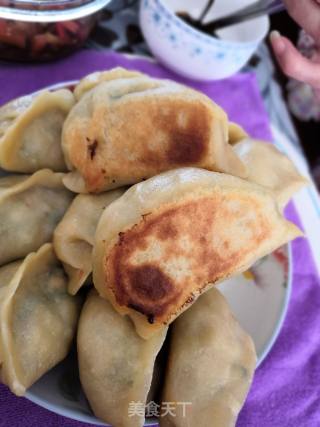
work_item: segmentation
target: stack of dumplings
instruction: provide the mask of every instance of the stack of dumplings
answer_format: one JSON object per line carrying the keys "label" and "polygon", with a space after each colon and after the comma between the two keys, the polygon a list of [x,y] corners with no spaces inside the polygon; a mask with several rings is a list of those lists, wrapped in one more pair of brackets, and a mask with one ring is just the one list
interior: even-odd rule
{"label": "stack of dumplings", "polygon": [[[248,269],[260,258],[301,235],[301,231],[283,216],[284,208],[295,192],[307,183],[288,158],[270,144],[254,140],[238,125],[229,121],[226,113],[205,95],[172,81],[155,79],[136,71],[117,68],[85,76],[73,90],[43,91],[14,100],[0,108],[0,166],[8,175],[0,179],[0,380],[18,396],[23,396],[34,383],[67,356],[76,338],[80,381],[93,413],[103,421],[117,427],[142,427],[145,421],[144,411],[130,414],[130,403],[139,401],[144,407],[151,401],[159,408],[159,426],[181,427],[234,426],[251,384],[256,366],[256,353],[251,337],[242,329],[215,285]],[[167,402],[185,402],[185,406],[177,406],[175,416],[162,410]]]}

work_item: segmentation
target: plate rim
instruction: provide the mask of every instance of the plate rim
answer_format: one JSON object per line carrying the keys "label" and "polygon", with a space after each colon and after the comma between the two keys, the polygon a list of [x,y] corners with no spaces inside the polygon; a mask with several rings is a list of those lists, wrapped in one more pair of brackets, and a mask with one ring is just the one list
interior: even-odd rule
{"label": "plate rim", "polygon": [[258,360],[256,369],[258,369],[264,361],[272,349],[281,332],[288,310],[291,297],[292,293],[293,273],[293,262],[292,243],[288,242],[286,245],[288,257],[288,269],[287,278],[285,291],[284,295],[285,295],[281,308],[278,320],[271,336],[267,344],[261,354]]}

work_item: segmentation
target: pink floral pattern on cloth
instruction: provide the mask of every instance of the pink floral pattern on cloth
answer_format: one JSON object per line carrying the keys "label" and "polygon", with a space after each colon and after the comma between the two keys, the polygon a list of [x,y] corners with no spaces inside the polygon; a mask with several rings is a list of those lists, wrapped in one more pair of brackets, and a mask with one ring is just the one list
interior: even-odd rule
{"label": "pink floral pattern on cloth", "polygon": [[269,286],[270,278],[270,271],[279,271],[279,281],[285,289],[288,285],[289,269],[289,263],[288,246],[284,245],[276,250],[272,253],[264,257],[258,261],[248,270],[243,273],[243,277],[247,280],[252,282],[258,287],[262,289]]}
{"label": "pink floral pattern on cloth", "polygon": [[[307,121],[311,120],[320,121],[320,99],[319,95],[316,95],[313,89],[310,85],[298,81],[291,78],[287,86],[288,92],[288,105],[290,110],[294,116],[303,121]],[[313,38],[303,30],[301,30],[298,38],[297,47],[301,54],[309,59],[315,59],[319,54],[316,44]]]}

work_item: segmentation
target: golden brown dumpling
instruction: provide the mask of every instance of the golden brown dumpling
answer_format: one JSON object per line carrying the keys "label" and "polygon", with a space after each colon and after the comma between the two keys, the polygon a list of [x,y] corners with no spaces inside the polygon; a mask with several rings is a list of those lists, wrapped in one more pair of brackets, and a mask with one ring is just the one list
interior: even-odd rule
{"label": "golden brown dumpling", "polygon": [[200,297],[196,303],[173,323],[168,361],[165,376],[165,383],[162,398],[163,402],[173,402],[175,417],[169,414],[159,418],[160,427],[234,427],[240,410],[243,405],[250,387],[256,365],[256,357],[254,345],[251,338],[240,326],[232,314],[227,302],[217,289],[213,289]]}
{"label": "golden brown dumpling", "polygon": [[241,159],[247,167],[248,173],[247,179],[265,187],[273,191],[281,207],[285,206],[296,191],[308,184],[308,180],[300,175],[292,161],[287,156],[282,153],[273,145],[262,141],[246,138],[239,142],[234,147],[234,151]]}
{"label": "golden brown dumpling", "polygon": [[109,299],[117,311],[123,314],[129,314],[141,336],[147,338],[172,321],[195,301],[200,294],[222,280],[246,270],[259,258],[301,234],[297,227],[285,220],[272,193],[260,186],[229,175],[192,168],[183,168],[167,172],[132,187],[122,196],[106,208],[100,219],[96,232],[93,259],[93,274],[94,284],[101,296]]}
{"label": "golden brown dumpling", "polygon": [[149,340],[145,340],[138,336],[130,319],[126,316],[119,315],[113,308],[109,302],[101,298],[95,291],[91,291],[81,313],[79,324],[77,342],[80,378],[83,389],[95,415],[102,420],[115,426],[124,427],[142,427],[144,423],[144,413],[130,415],[130,404],[138,402],[143,405],[147,402],[148,395],[151,385],[156,357],[163,344],[167,330],[165,329]]}
{"label": "golden brown dumpling", "polygon": [[229,122],[228,127],[228,140],[229,144],[234,145],[243,139],[247,138],[248,136],[247,132],[239,125],[238,124],[233,122]]}
{"label": "golden brown dumpling", "polygon": [[76,86],[74,90],[74,94],[77,101],[81,99],[83,95],[101,83],[108,81],[115,80],[123,78],[132,78],[142,76],[143,74],[137,71],[128,70],[121,67],[116,67],[112,69],[107,71],[100,71],[92,73],[86,76],[82,79],[80,81]]}
{"label": "golden brown dumpling", "polygon": [[170,81],[153,79],[144,76],[135,78],[119,79],[102,83],[83,96],[71,111],[64,125],[62,145],[67,163],[72,172],[65,177],[64,184],[74,192],[99,192],[144,180],[163,171],[183,166],[196,166],[211,170],[227,172],[242,177],[246,176],[246,169],[228,143],[228,132],[227,117],[224,111],[203,94]]}
{"label": "golden brown dumpling", "polygon": [[92,271],[92,252],[96,227],[104,209],[107,206],[123,194],[124,190],[119,189],[96,195],[80,194],[75,198],[54,232],[54,248],[58,258],[63,262],[66,271],[69,277],[68,289],[69,293],[73,295],[77,293],[80,288],[85,282]]}
{"label": "golden brown dumpling", "polygon": [[74,103],[74,96],[69,90],[65,89],[54,91],[42,91],[35,94],[22,97],[12,101],[0,108],[0,167],[6,170],[16,172],[31,173],[44,168],[48,168],[60,173],[67,170],[61,147],[61,135],[63,122]]}
{"label": "golden brown dumpling", "polygon": [[37,172],[30,176],[26,175],[11,175],[0,179],[0,265],[22,258],[29,254],[30,252],[35,251],[43,244],[52,240],[53,232],[57,224],[63,216],[73,198],[73,194],[63,186],[62,180],[63,174],[59,173],[54,173],[48,169],[44,169]]}
{"label": "golden brown dumpling", "polygon": [[0,379],[18,396],[24,395],[26,390],[38,379],[64,358],[69,351],[76,329],[78,316],[80,311],[81,301],[78,297],[71,297],[67,292],[67,279],[62,267],[55,255],[51,244],[45,244],[35,253],[30,254],[23,260],[0,268],[0,363]]}

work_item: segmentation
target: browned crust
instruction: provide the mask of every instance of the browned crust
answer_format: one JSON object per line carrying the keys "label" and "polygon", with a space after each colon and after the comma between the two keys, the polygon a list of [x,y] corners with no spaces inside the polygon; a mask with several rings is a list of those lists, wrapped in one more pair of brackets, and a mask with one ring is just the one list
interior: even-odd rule
{"label": "browned crust", "polygon": [[[220,229],[222,216],[225,224],[232,224],[235,217],[229,203],[225,204],[224,196],[220,195],[210,198],[204,197],[194,201],[189,201],[161,212],[152,213],[143,217],[140,223],[120,235],[118,241],[104,261],[105,283],[114,295],[116,303],[120,306],[133,309],[145,315],[151,323],[167,323],[173,315],[179,312],[184,307],[191,304],[195,298],[208,284],[217,282],[220,278],[229,276],[236,267],[241,265],[247,254],[255,250],[259,244],[270,236],[272,230],[267,218],[259,214],[260,208],[252,198],[242,199],[235,194],[231,197],[239,207],[240,220],[246,217],[244,212],[251,207],[255,212],[255,220],[245,225],[253,238],[237,249],[232,248],[228,238],[224,239]],[[174,273],[165,271],[167,265],[182,257],[187,264],[188,274],[179,274],[179,266]],[[156,259],[148,256],[152,242],[161,245],[161,256]],[[220,237],[221,244],[218,249],[212,240],[215,234]],[[142,252],[146,255],[146,260],[138,257]]]}
{"label": "browned crust", "polygon": [[120,180],[121,184],[137,182],[161,172],[172,168],[192,165],[210,169],[214,168],[214,161],[211,157],[210,150],[213,129],[216,124],[215,119],[206,103],[195,101],[168,99],[165,96],[163,100],[150,100],[138,99],[130,103],[115,102],[108,107],[106,106],[96,109],[86,125],[82,123],[75,124],[71,130],[66,132],[66,138],[68,142],[70,159],[72,163],[85,179],[87,190],[91,192],[100,191],[107,186]]}

